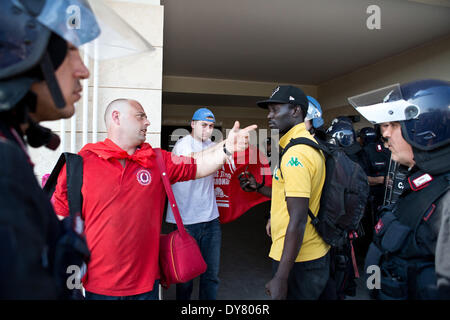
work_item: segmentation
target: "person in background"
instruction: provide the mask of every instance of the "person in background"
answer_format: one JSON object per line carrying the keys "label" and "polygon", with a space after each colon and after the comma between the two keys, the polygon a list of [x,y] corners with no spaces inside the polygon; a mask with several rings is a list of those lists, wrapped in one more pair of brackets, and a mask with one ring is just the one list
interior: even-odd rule
{"label": "person in background", "polygon": [[[219,220],[219,214],[214,191],[214,174],[199,179],[172,184],[173,191],[187,232],[194,237],[199,245],[203,257],[207,265],[207,271],[200,276],[199,293],[199,300],[216,300],[219,283],[219,275],[221,240],[221,228]],[[194,153],[203,151],[215,145],[211,138],[216,120],[212,111],[207,108],[199,108],[193,115],[191,122],[192,133],[178,140],[171,153],[180,156],[190,156]],[[193,289],[193,280],[188,282],[176,285],[176,300],[190,300]],[[177,229],[176,222],[170,205],[167,210],[166,222],[173,224],[173,229]]]}
{"label": "person in background", "polygon": [[342,147],[347,156],[353,161],[359,164],[366,170],[367,165],[365,157],[362,148],[356,139],[356,135],[351,119],[345,116],[339,116],[331,121],[331,124],[326,131],[327,138],[327,142],[335,144]]}
{"label": "person in background", "polygon": [[306,128],[312,135],[321,140],[325,141],[326,137],[324,127],[324,121],[322,115],[322,110],[320,105],[318,101],[314,98],[310,96],[307,96],[308,102],[309,104],[307,113],[311,119],[305,121]]}

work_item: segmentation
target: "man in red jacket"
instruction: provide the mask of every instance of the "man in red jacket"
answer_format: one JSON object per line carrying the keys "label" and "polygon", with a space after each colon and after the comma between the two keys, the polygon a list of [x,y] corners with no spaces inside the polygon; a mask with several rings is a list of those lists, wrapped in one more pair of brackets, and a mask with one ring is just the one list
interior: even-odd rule
{"label": "man in red jacket", "polygon": [[[136,100],[118,99],[109,104],[105,113],[105,121],[109,137],[105,141],[86,145],[79,153],[83,158],[83,185],[82,189],[83,201],[82,216],[85,222],[85,233],[91,257],[83,282],[87,299],[158,299],[159,269],[158,259],[159,253],[159,238],[165,201],[165,193],[153,148],[145,141],[147,128],[150,124],[143,108]],[[179,157],[163,150],[162,153],[171,183],[204,177],[218,170],[230,155],[235,152],[245,150],[248,146],[248,132],[256,129],[256,124],[241,130],[237,121],[227,139],[209,149],[189,157]],[[54,196],[56,214],[68,217],[67,188],[65,167],[60,174]]]}

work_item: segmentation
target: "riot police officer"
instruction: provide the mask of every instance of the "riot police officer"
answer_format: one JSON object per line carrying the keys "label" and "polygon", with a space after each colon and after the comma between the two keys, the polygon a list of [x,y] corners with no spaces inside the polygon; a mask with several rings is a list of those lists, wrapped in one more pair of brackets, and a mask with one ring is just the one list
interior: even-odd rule
{"label": "riot police officer", "polygon": [[390,155],[390,151],[386,148],[377,134],[377,130],[371,127],[365,127],[359,130],[358,135],[359,142],[363,150],[363,156],[365,165],[363,167],[367,175],[368,181],[370,188],[370,192],[364,216],[361,222],[364,232],[364,237],[358,242],[358,253],[361,257],[365,257],[368,247],[369,246],[373,236],[373,228],[377,220],[378,220],[377,215],[378,208],[383,205],[383,203],[385,192],[385,178],[387,174],[387,170],[389,165]]}
{"label": "riot police officer", "polygon": [[[367,175],[369,171],[369,160],[361,145],[356,138],[357,138],[351,119],[345,116],[340,116],[332,120],[330,127],[326,130],[327,137],[327,141],[341,146],[346,155],[353,161],[359,164]],[[373,216],[371,210],[371,197],[369,197],[364,214],[361,220],[357,231],[358,237],[357,241],[354,242],[355,253],[358,263],[362,262],[372,237],[371,233],[371,229],[373,225]]]}
{"label": "riot police officer", "polygon": [[317,139],[325,141],[326,139],[326,135],[324,127],[324,121],[322,115],[322,110],[320,105],[318,101],[313,97],[307,95],[308,102],[308,106],[307,115],[312,119],[306,121],[305,124],[308,131]]}
{"label": "riot police officer", "polygon": [[374,128],[370,127],[364,127],[357,132],[357,139],[361,146],[363,147],[370,143],[377,142],[378,139],[377,134]]}
{"label": "riot police officer", "polygon": [[[52,149],[58,148],[59,138],[49,130],[39,125],[40,121],[67,118],[73,115],[75,102],[80,99],[81,87],[80,80],[89,78],[89,72],[80,57],[78,47],[99,37],[102,16],[107,17],[104,23],[116,31],[117,27],[130,29],[106,34],[102,46],[113,43],[112,34],[127,34],[134,49],[146,42],[140,37],[116,15],[99,1],[4,0],[0,4],[0,107],[0,299],[45,299],[70,298],[66,285],[67,276],[65,268],[69,262],[79,264],[90,255],[83,238],[57,219],[49,200],[37,183],[33,170],[33,164],[27,152],[27,145],[34,147],[46,146]],[[125,39],[120,49],[130,49]],[[147,42],[144,47],[152,48]],[[109,55],[113,54],[113,50],[108,50]],[[130,39],[136,36],[137,42]]]}
{"label": "riot police officer", "polygon": [[365,127],[360,130],[359,135],[363,145],[363,151],[367,160],[367,168],[366,174],[367,174],[370,187],[370,192],[372,199],[373,211],[376,212],[379,206],[383,205],[384,193],[384,189],[385,177],[387,174],[391,153],[384,145],[377,135],[375,129],[370,127]]}
{"label": "riot police officer", "polygon": [[394,85],[349,98],[349,102],[368,120],[373,123],[380,123],[383,136],[387,141],[393,160],[401,164],[408,172],[404,190],[395,204],[381,212],[381,217],[375,227],[374,238],[366,258],[366,267],[379,266],[380,286],[372,292],[377,299],[427,299],[450,298],[450,214],[450,82],[438,80],[421,80],[400,85]]}
{"label": "riot police officer", "polygon": [[361,166],[366,172],[367,162],[364,157],[364,153],[359,143],[357,144],[356,135],[351,119],[345,116],[340,116],[333,119],[330,125],[326,131],[327,139],[328,142],[341,146],[348,157],[353,161],[361,165]]}

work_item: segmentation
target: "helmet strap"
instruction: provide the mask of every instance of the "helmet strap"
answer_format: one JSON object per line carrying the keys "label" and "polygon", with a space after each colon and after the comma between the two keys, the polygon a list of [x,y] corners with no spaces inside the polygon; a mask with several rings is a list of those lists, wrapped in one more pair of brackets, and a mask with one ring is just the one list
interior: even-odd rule
{"label": "helmet strap", "polygon": [[66,104],[62,93],[59,85],[55,76],[55,71],[49,55],[48,51],[46,51],[43,56],[40,63],[41,69],[50,92],[54,102],[57,108],[63,108]]}

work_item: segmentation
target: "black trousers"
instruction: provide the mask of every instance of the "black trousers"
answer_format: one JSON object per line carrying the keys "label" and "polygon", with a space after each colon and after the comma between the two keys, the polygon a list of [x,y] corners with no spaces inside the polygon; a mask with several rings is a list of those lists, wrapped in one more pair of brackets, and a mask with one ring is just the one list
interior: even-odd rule
{"label": "black trousers", "polygon": [[[287,300],[318,300],[326,287],[330,274],[330,251],[326,255],[318,259],[304,262],[295,262],[290,272],[288,279],[288,287]],[[273,275],[275,275],[279,265],[279,261],[273,261]]]}

